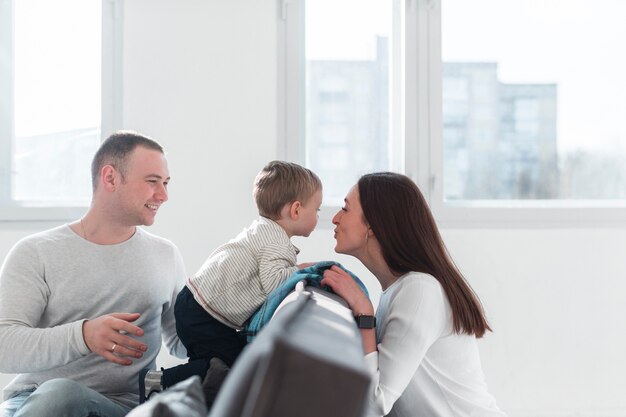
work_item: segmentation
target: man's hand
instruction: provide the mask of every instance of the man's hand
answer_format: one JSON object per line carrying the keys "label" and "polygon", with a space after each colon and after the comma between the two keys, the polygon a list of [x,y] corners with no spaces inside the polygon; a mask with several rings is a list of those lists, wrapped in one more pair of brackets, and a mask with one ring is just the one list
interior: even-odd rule
{"label": "man's hand", "polygon": [[93,352],[103,357],[109,361],[122,365],[129,365],[133,362],[127,357],[137,358],[141,358],[147,349],[147,345],[136,340],[128,335],[137,336],[143,336],[144,330],[130,323],[140,318],[140,313],[114,313],[102,316],[90,320],[86,320],[83,324],[83,338],[88,348]]}

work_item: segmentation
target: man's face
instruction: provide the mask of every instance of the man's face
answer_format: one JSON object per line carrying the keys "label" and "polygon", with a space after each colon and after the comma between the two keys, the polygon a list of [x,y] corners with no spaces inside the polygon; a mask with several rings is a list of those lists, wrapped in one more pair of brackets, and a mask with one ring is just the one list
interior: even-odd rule
{"label": "man's face", "polygon": [[168,199],[167,187],[170,177],[166,157],[158,151],[139,146],[129,155],[126,172],[123,179],[119,182],[116,190],[121,213],[128,225],[144,225],[148,226],[153,224],[159,207]]}

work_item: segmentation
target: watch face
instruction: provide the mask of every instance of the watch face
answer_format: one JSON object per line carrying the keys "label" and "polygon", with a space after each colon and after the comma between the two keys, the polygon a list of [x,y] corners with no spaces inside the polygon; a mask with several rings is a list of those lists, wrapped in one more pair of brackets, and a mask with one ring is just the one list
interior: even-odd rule
{"label": "watch face", "polygon": [[355,317],[357,324],[359,328],[367,329],[371,329],[375,327],[376,325],[376,320],[375,316],[362,315]]}

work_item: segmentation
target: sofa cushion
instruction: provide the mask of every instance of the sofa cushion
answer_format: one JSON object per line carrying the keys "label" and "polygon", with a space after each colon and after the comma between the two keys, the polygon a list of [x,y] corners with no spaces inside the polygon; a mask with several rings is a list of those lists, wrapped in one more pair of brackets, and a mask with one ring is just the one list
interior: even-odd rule
{"label": "sofa cushion", "polygon": [[132,410],[126,417],[206,417],[208,413],[199,376],[194,376],[175,385],[163,392],[159,394],[152,396],[150,400]]}

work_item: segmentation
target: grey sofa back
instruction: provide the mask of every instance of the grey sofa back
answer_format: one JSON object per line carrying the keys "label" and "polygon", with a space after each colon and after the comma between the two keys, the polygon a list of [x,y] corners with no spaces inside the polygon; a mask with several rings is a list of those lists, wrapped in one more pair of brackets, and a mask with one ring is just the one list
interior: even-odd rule
{"label": "grey sofa back", "polygon": [[360,335],[349,310],[340,298],[316,288],[301,287],[285,299],[269,323],[252,343],[247,346],[231,370],[212,408],[208,417],[358,417],[362,414],[364,401],[370,381],[365,365]]}

